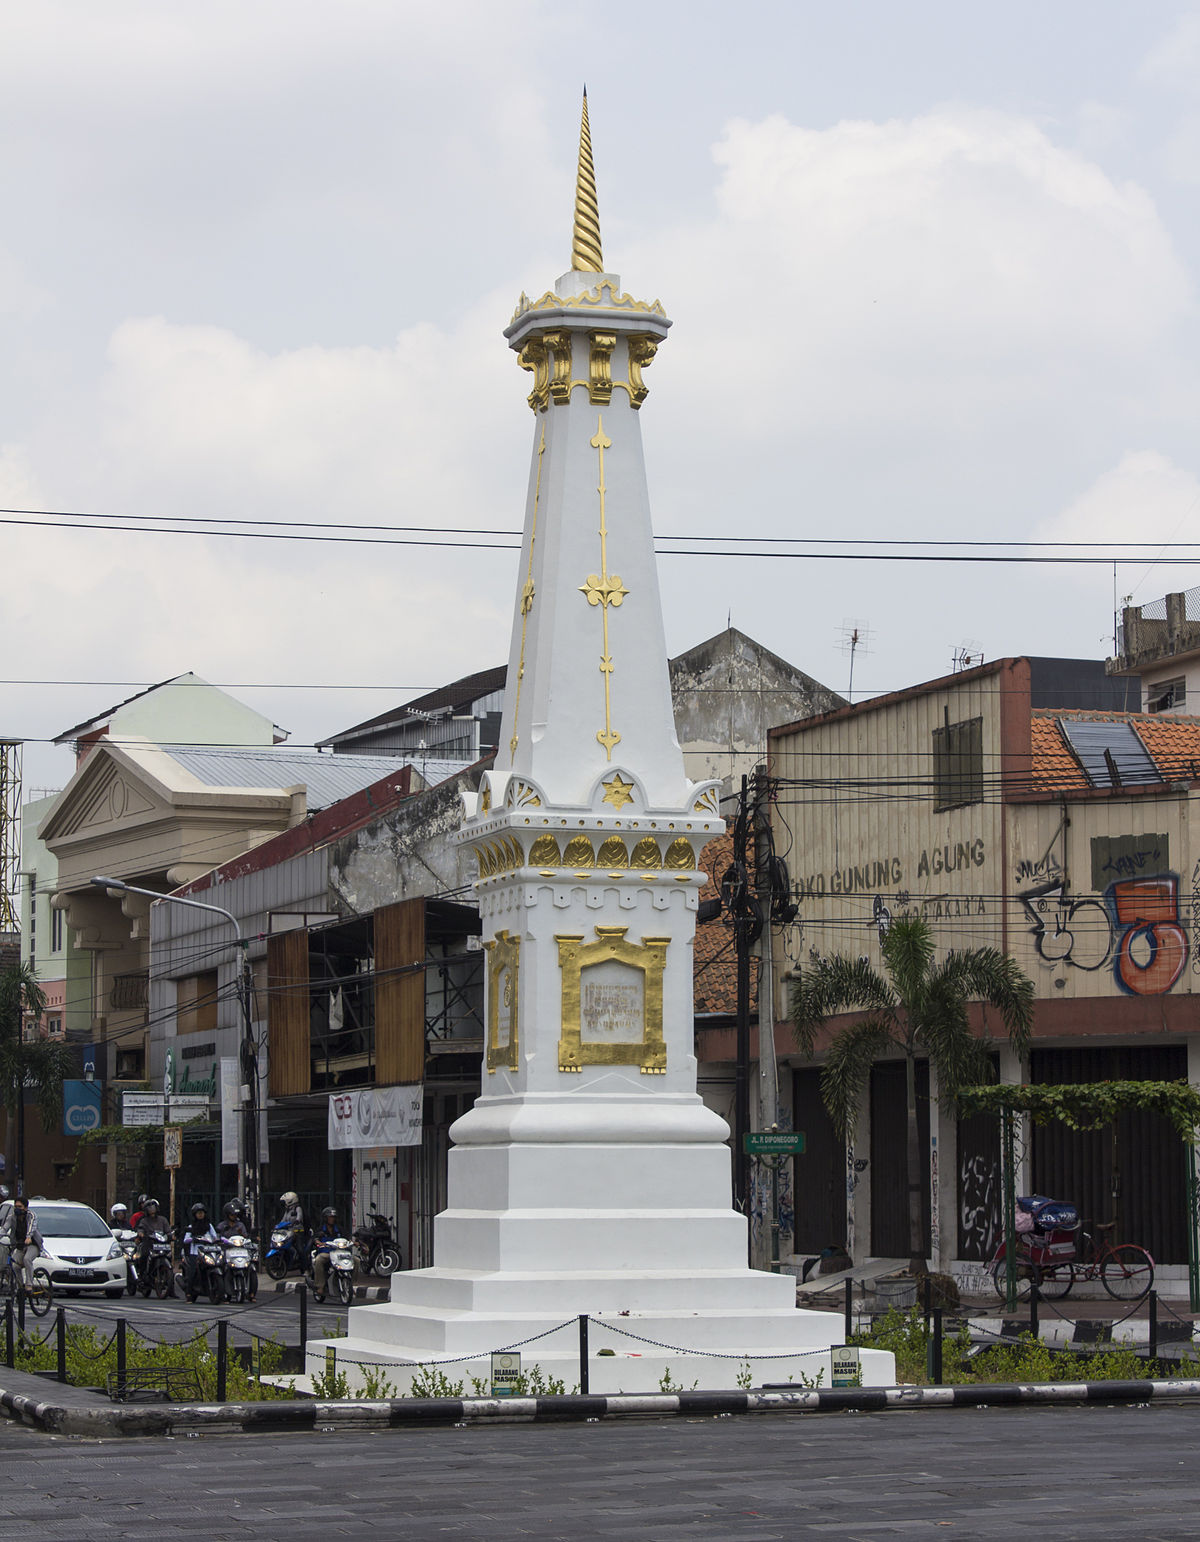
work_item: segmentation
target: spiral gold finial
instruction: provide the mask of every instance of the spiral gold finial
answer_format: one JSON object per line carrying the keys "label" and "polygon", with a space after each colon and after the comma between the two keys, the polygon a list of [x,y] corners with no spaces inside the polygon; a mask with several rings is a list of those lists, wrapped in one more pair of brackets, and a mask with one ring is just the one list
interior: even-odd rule
{"label": "spiral gold finial", "polygon": [[575,271],[600,273],[604,271],[598,210],[589,126],[586,87],[583,98],[579,156],[573,230],[571,269]]}

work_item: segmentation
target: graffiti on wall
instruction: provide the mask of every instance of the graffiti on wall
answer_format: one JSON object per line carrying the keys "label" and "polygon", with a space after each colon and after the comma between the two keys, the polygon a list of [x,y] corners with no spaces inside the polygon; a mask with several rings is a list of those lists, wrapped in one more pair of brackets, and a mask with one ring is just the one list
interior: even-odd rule
{"label": "graffiti on wall", "polygon": [[964,1253],[985,1260],[991,1258],[998,1244],[1001,1221],[1000,1166],[997,1159],[976,1154],[961,1160],[959,1178],[960,1214],[960,1242]]}
{"label": "graffiti on wall", "polygon": [[[1090,973],[1111,962],[1117,987],[1126,994],[1159,995],[1169,992],[1183,973],[1189,957],[1187,934],[1180,916],[1180,876],[1164,866],[1156,870],[1154,864],[1169,862],[1168,836],[1151,834],[1138,836],[1096,837],[1091,841],[1092,877],[1098,895],[1071,896],[1061,871],[1017,893],[1027,917],[1038,957],[1049,967],[1070,966]],[[1192,922],[1200,921],[1200,866],[1193,873]],[[1020,863],[1025,876],[1033,876],[1033,869],[1054,860],[1048,851],[1037,863]]]}

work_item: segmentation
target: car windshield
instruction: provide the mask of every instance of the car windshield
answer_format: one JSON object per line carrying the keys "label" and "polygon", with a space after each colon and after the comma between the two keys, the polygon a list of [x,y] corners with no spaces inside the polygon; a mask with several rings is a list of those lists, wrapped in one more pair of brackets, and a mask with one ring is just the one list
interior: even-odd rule
{"label": "car windshield", "polygon": [[111,1230],[96,1212],[85,1206],[66,1206],[49,1203],[31,1204],[41,1235],[46,1238],[78,1237],[83,1238],[94,1238],[111,1237]]}

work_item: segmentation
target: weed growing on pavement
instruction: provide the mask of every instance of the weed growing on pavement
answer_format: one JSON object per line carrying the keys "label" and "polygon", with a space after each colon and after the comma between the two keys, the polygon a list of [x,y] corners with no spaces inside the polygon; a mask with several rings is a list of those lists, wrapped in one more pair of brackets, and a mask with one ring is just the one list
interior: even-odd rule
{"label": "weed growing on pavement", "polygon": [[463,1396],[464,1382],[461,1380],[453,1382],[436,1366],[421,1365],[414,1375],[407,1395],[416,1398],[458,1398]]}

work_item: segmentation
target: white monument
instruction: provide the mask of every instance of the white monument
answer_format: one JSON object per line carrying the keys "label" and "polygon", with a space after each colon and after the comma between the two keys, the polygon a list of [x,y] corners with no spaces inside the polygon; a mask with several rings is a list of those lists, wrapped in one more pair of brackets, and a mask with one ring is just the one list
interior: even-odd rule
{"label": "white monument", "polygon": [[[585,96],[570,271],[536,301],[523,296],[506,336],[533,381],[534,441],[500,747],[461,832],[476,858],[486,960],[486,1044],[482,1095],[451,1128],[447,1209],[435,1219],[434,1267],[393,1276],[389,1303],[353,1308],[348,1339],[311,1346],[309,1369],[322,1370],[330,1348],[354,1383],[360,1361],[383,1364],[402,1390],[416,1365],[441,1363],[450,1381],[487,1378],[490,1353],[556,1330],[523,1348],[524,1362],[572,1387],[578,1382],[578,1314],[588,1313],[591,1391],[657,1392],[662,1382],[706,1388],[830,1378],[828,1347],[839,1317],[795,1308],[795,1279],[748,1269],[746,1219],[731,1208],[729,1126],[698,1097],[693,1039],[693,941],[703,846],[723,830],[716,783],[689,783],[675,734],[641,441],[644,372],[670,327],[661,304],[634,299],[603,266]],[[864,1351],[864,1381],[893,1382],[892,1355]]]}

